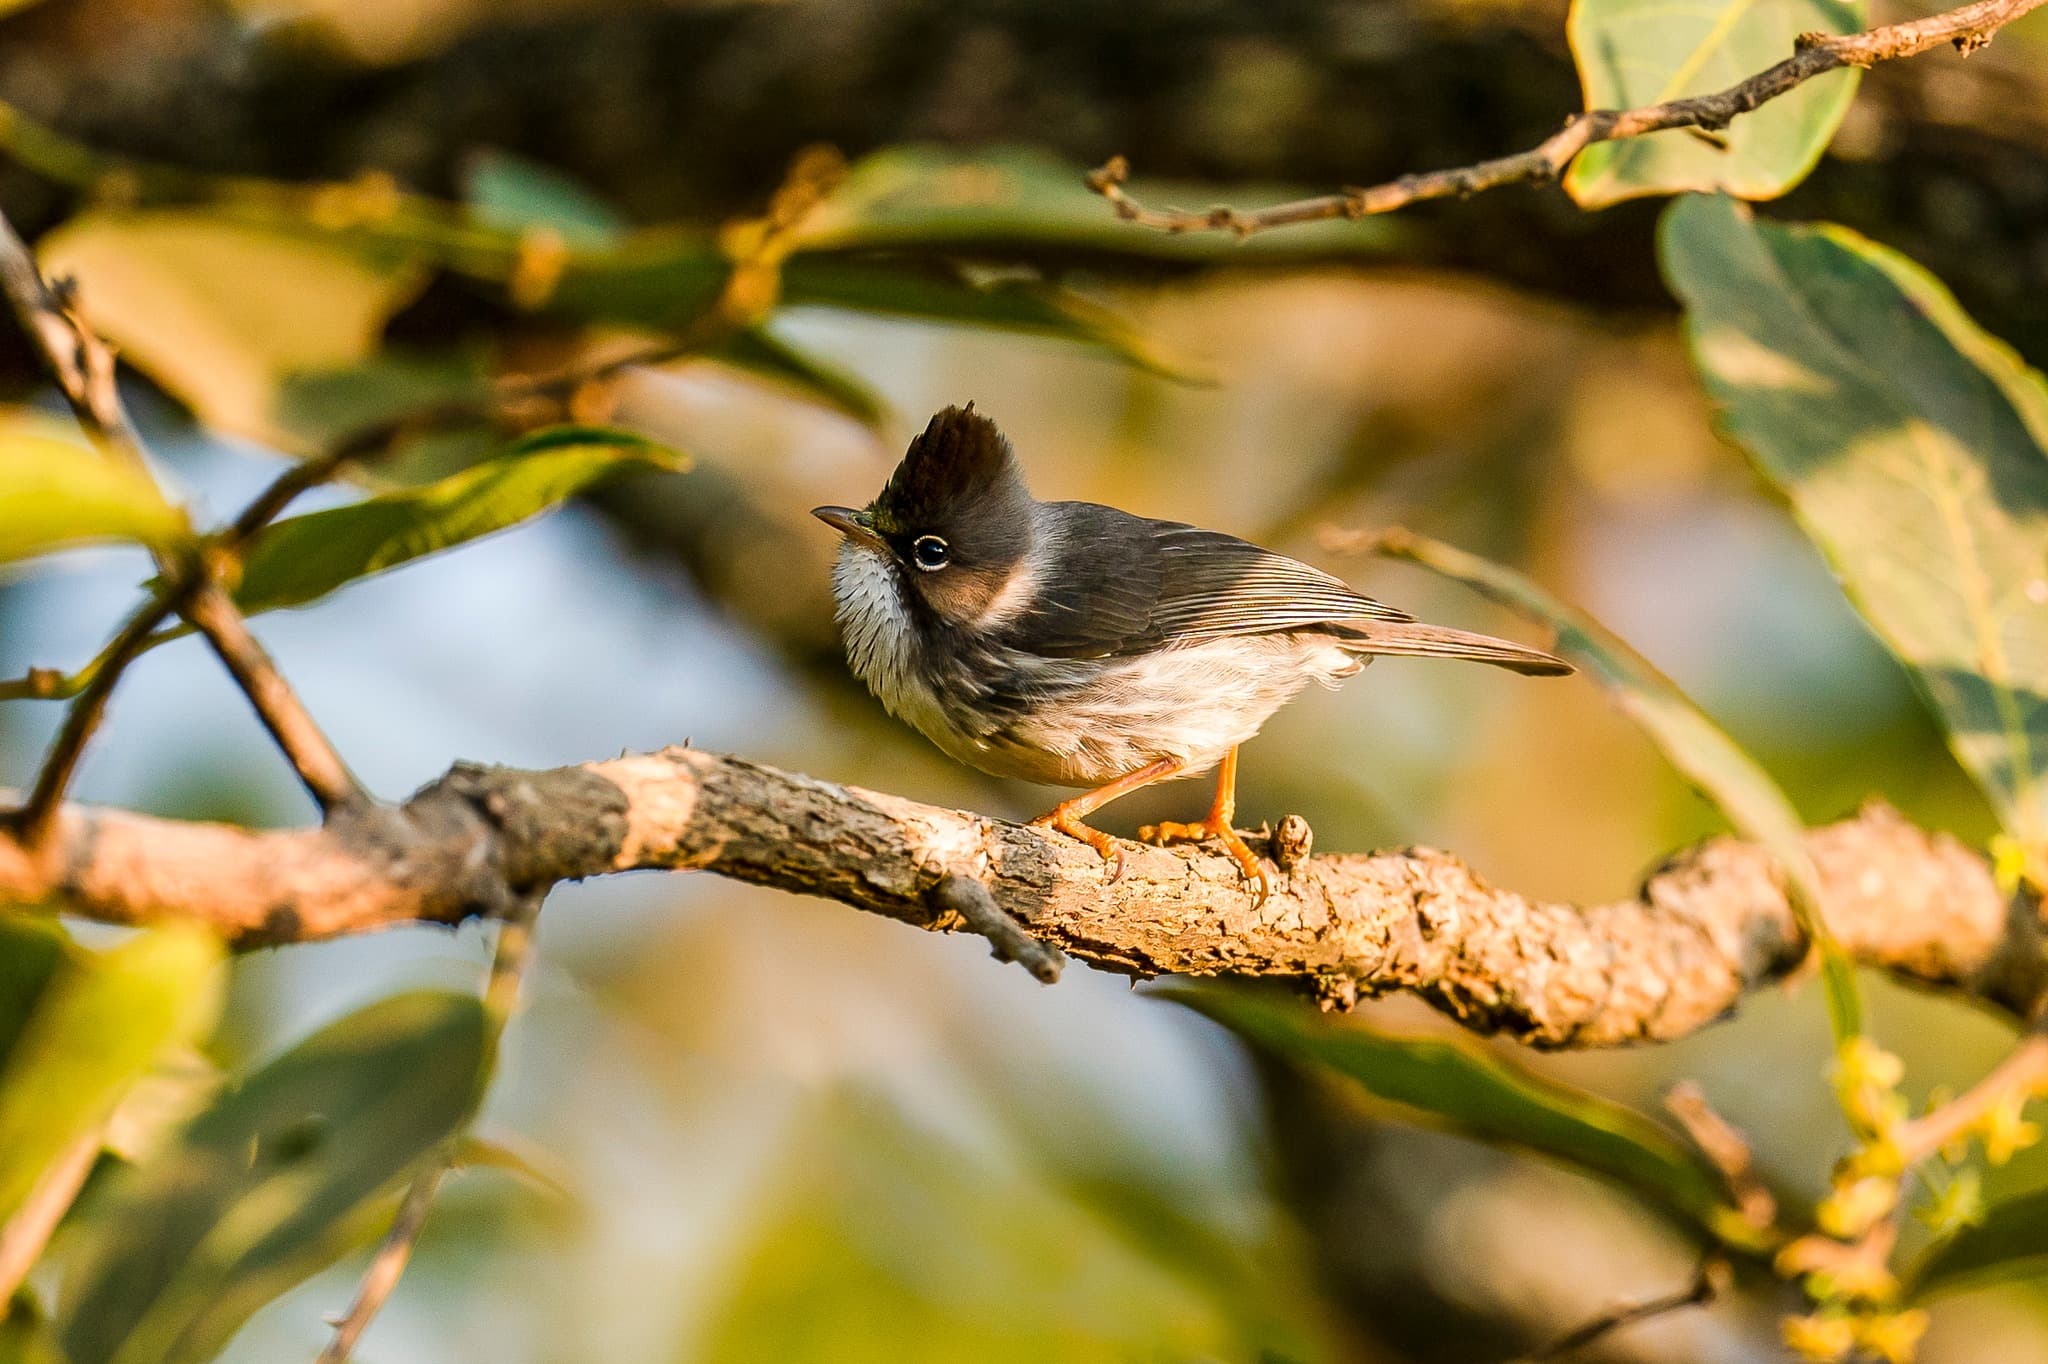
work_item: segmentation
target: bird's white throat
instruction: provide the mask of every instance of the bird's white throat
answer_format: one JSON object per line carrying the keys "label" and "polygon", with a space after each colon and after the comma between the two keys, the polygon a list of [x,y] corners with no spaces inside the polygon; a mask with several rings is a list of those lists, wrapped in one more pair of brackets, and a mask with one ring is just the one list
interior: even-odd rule
{"label": "bird's white throat", "polygon": [[916,704],[912,692],[929,694],[915,672],[915,625],[894,569],[875,552],[851,542],[842,543],[832,578],[837,613],[850,666],[892,714],[910,718],[905,709]]}

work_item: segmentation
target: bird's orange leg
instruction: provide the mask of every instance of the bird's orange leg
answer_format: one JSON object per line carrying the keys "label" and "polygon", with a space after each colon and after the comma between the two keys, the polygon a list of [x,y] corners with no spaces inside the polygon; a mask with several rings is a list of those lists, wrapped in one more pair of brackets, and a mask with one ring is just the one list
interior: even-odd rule
{"label": "bird's orange leg", "polygon": [[1104,805],[1154,782],[1172,777],[1180,771],[1182,764],[1177,759],[1163,758],[1098,788],[1060,803],[1047,813],[1031,822],[1034,826],[1051,829],[1087,843],[1110,864],[1109,879],[1113,883],[1122,872],[1122,859],[1114,837],[1086,824],[1084,818]]}
{"label": "bird's orange leg", "polygon": [[1254,906],[1262,905],[1270,893],[1271,880],[1263,865],[1237,832],[1234,825],[1238,748],[1232,747],[1220,763],[1216,793],[1207,817],[1200,823],[1165,822],[1139,829],[1139,839],[1163,845],[1175,841],[1198,842],[1212,837],[1221,841],[1246,878],[1256,883]]}

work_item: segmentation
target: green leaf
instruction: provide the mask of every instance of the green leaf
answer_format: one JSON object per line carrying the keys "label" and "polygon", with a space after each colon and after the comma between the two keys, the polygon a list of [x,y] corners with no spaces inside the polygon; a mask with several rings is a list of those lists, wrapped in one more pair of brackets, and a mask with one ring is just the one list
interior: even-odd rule
{"label": "green leaf", "polygon": [[74,217],[38,243],[45,272],[76,277],[92,323],[135,365],[176,397],[207,425],[265,440],[281,438],[271,419],[275,388],[289,373],[359,362],[372,352],[389,317],[413,297],[424,280],[418,269],[300,232],[246,224],[204,210],[184,209],[125,214],[97,210]]}
{"label": "green leaf", "polygon": [[2009,834],[2038,851],[2048,839],[2048,510],[2048,384],[2004,346],[1975,327],[1946,290],[1904,258],[1844,229],[1788,227],[1757,222],[1732,200],[1682,199],[1667,212],[1660,237],[1664,269],[1685,304],[1693,358],[1729,434],[1783,493],[1870,626],[1909,670],[1946,728],[1951,748],[1987,794]]}
{"label": "green leaf", "polygon": [[[850,167],[845,183],[805,219],[796,237],[804,252],[895,250],[965,253],[991,259],[1062,257],[1248,262],[1261,260],[1375,256],[1387,254],[1402,241],[1406,229],[1390,217],[1312,223],[1243,240],[1221,233],[1175,234],[1136,230],[1115,215],[1107,201],[1086,187],[1085,168],[1030,147],[999,147],[965,152],[934,146],[898,146],[870,153]],[[1231,202],[1247,209],[1304,195],[1301,188],[1233,186]],[[1148,182],[1132,186],[1133,193],[1153,203],[1213,192],[1213,186]]]}
{"label": "green leaf", "polygon": [[661,446],[628,433],[589,427],[560,427],[525,438],[501,455],[438,481],[279,521],[253,539],[235,599],[249,613],[309,603],[348,583],[507,528],[547,510],[606,477],[635,466],[673,470],[681,467],[681,457]]}
{"label": "green leaf", "polygon": [[[1684,4],[1671,0],[1573,0],[1567,31],[1589,109],[1636,107],[1725,89],[1791,56],[1797,36],[1806,32],[1837,34],[1858,31],[1866,19],[1864,0],[1711,0]],[[1861,72],[1850,68],[1822,74],[1742,116],[1717,134],[1725,148],[1682,129],[1596,144],[1581,152],[1566,176],[1565,187],[1579,204],[1590,209],[1649,194],[1721,189],[1748,199],[1769,198],[1785,193],[1814,167],[1854,97]]]}
{"label": "green leaf", "polygon": [[1171,379],[1190,379],[1188,367],[1159,350],[1120,314],[1071,290],[1033,278],[982,274],[946,263],[909,258],[856,258],[798,255],[783,268],[783,302],[790,306],[820,306],[842,311],[1037,335],[1087,346],[1133,366]]}
{"label": "green leaf", "polygon": [[[479,358],[462,354],[421,356],[386,351],[352,364],[296,371],[281,378],[273,400],[272,422],[291,436],[294,447],[325,450],[364,432],[382,428],[414,414],[449,407],[475,408],[480,425],[487,421],[495,396],[489,376]],[[389,473],[380,460],[377,473]]]}
{"label": "green leaf", "polygon": [[755,327],[739,333],[705,353],[709,359],[760,377],[812,402],[839,413],[872,430],[880,430],[888,416],[883,400],[861,379],[782,340],[764,328]]}
{"label": "green leaf", "polygon": [[122,466],[79,444],[40,432],[34,422],[0,419],[0,564],[75,545],[121,539],[163,545],[185,532],[184,515],[165,502],[152,480],[141,472]]}
{"label": "green leaf", "polygon": [[6,1063],[64,958],[71,941],[53,918],[16,911],[0,915],[0,1063]]}
{"label": "green leaf", "polygon": [[2048,1277],[2048,1189],[2037,1189],[1996,1202],[1977,1225],[1967,1226],[1934,1246],[1911,1274],[1908,1286],[1913,1297],[1922,1298],[1962,1289]]}
{"label": "green leaf", "polygon": [[210,1027],[219,1005],[221,945],[216,937],[196,929],[163,929],[143,934],[103,954],[82,953],[59,966],[39,998],[0,1074],[0,1218],[14,1213],[46,1169],[71,1146],[108,1119],[123,1096],[171,1049],[197,1041]]}
{"label": "green leaf", "polygon": [[[1144,369],[1183,378],[1185,369],[1162,354],[1117,313],[1075,292],[1030,276],[983,274],[930,254],[847,254],[799,252],[783,265],[781,303],[793,307],[810,306],[917,321],[1039,335],[1087,346]],[[677,229],[641,232],[616,251],[573,258],[546,300],[547,313],[582,321],[679,330],[706,313],[722,293],[732,266],[712,242]]]}
{"label": "green leaf", "polygon": [[616,246],[630,229],[619,213],[584,186],[557,170],[512,154],[490,151],[471,156],[463,170],[463,191],[474,218],[490,227],[513,232],[542,228],[554,231],[566,246],[577,249],[598,250]]}
{"label": "green leaf", "polygon": [[1623,1106],[1521,1070],[1469,1040],[1396,1037],[1323,1016],[1297,1001],[1249,990],[1199,987],[1169,991],[1161,996],[1196,1010],[1273,1055],[1356,1082],[1375,1098],[1404,1106],[1418,1117],[1467,1136],[1549,1156],[1606,1179],[1695,1224],[1730,1246],[1752,1250],[1767,1248],[1771,1236],[1747,1222],[1728,1201],[1721,1176],[1667,1128]]}
{"label": "green leaf", "polygon": [[1819,878],[1805,847],[1804,826],[1793,806],[1764,769],[1646,659],[1595,620],[1555,599],[1524,575],[1456,548],[1403,530],[1381,536],[1376,551],[1414,563],[1469,586],[1504,606],[1556,630],[1555,651],[1589,675],[1655,743],[1664,757],[1727,817],[1738,832],[1768,849],[1785,874],[1794,910],[1809,938],[1821,946],[1829,1013],[1838,1043],[1861,1031],[1861,1010],[1851,965],[1821,920]]}
{"label": "green leaf", "polygon": [[232,1087],[155,1157],[140,1166],[118,1168],[88,1206],[65,1275],[59,1333],[71,1364],[192,1364],[212,1357],[255,1310],[321,1267],[359,1235],[358,1217],[385,1191],[441,1148],[472,1113],[484,1084],[489,1043],[485,1011],[475,996],[423,991],[385,999],[322,1030]]}

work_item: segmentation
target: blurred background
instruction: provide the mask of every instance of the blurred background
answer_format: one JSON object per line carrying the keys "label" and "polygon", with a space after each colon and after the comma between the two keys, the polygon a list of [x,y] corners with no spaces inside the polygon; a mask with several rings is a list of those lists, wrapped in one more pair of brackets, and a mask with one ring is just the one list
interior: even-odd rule
{"label": "blurred background", "polygon": [[[829,537],[807,508],[868,499],[931,410],[971,398],[1011,434],[1040,496],[1086,498],[1225,529],[1313,560],[1423,617],[1514,635],[1517,623],[1419,572],[1324,554],[1318,530],[1404,524],[1518,565],[1631,640],[1764,761],[1816,822],[1880,794],[1918,821],[1981,842],[1992,822],[1897,668],[1867,636],[1811,547],[1713,429],[1654,265],[1651,203],[1583,215],[1559,193],[1515,191],[1245,248],[1142,238],[1079,187],[1082,170],[1119,151],[1195,205],[1374,180],[1529,146],[1580,103],[1558,5],[1547,0],[781,0],[44,0],[0,10],[0,204],[31,235],[124,193],[67,165],[71,145],[217,175],[384,184],[456,201],[506,169],[635,224],[705,232],[763,208],[802,149],[819,144],[970,204],[1014,193],[1063,224],[977,227],[975,266],[1063,284],[1128,325],[1122,349],[792,301],[768,329],[876,401],[867,413],[832,412],[729,364],[700,359],[631,372],[603,393],[604,415],[692,453],[692,472],[611,485],[543,521],[260,621],[257,630],[365,781],[396,799],[462,758],[536,767],[687,741],[928,801],[1023,818],[1056,797],[959,769],[889,718],[847,676],[830,616]],[[1411,1126],[1242,1049],[1161,989],[1075,968],[1051,990],[960,940],[713,879],[639,875],[557,890],[485,1123],[556,1177],[566,1201],[477,1172],[449,1185],[413,1269],[359,1355],[374,1361],[1115,1360],[1504,1361],[1621,1302],[1682,1287],[1696,1252],[1676,1230],[1580,1175]],[[1421,842],[1455,849],[1491,881],[1546,898],[1624,897],[1659,856],[1718,825],[1591,686],[1394,660],[1283,711],[1243,758],[1241,819],[1307,815],[1327,851]],[[1916,257],[2035,365],[2048,364],[2048,25],[2035,15],[1966,64],[1936,56],[1873,71],[1829,160],[1774,213],[1840,220]],[[1846,1139],[1824,1082],[1828,1031],[1814,990],[1753,998],[1734,1021],[1660,1049],[1519,1059],[1646,1109],[1686,1077],[1756,1140],[1765,1174],[1787,1199],[1812,1199]],[[78,787],[82,798],[181,815],[290,825],[312,811],[211,656],[187,641],[150,653],[126,682]],[[474,984],[489,954],[473,926],[260,953],[238,961],[220,1059],[243,1062],[404,983]],[[0,675],[83,662],[128,608],[147,562],[108,550],[0,583]],[[152,371],[131,393],[164,462],[200,507],[229,512],[276,472],[265,440],[199,432],[174,375]],[[2007,1043],[2003,1024],[1870,980],[1876,1031],[1920,1087],[1967,1084]],[[540,366],[589,344],[436,280],[396,308],[387,335],[424,348],[487,340],[493,367]],[[1760,1282],[1716,1305],[1615,1334],[1585,1359],[1776,1360],[1777,1289]],[[1923,1359],[2048,1361],[2048,1302],[2005,1289],[1943,1302]],[[229,1359],[310,1358],[362,1267],[357,1255],[259,1314]],[[22,702],[0,709],[0,782],[26,780],[61,708]],[[1115,830],[1197,809],[1206,792],[1181,784],[1117,805]],[[8,401],[55,411],[18,336],[0,339]],[[1363,1007],[1364,1023],[1414,1034],[1449,1026],[1398,998]],[[219,288],[260,292],[282,267],[254,264]],[[2020,1161],[2001,1183],[2048,1183],[2048,1167]]]}

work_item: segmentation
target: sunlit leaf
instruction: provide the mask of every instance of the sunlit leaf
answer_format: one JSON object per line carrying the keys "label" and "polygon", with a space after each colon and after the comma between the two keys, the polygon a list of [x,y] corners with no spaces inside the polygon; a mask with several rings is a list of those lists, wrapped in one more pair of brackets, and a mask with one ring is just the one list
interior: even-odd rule
{"label": "sunlit leaf", "polygon": [[210,1026],[219,1004],[221,944],[216,937],[195,929],[164,929],[147,933],[103,953],[80,953],[64,962],[41,991],[0,1076],[0,1217],[17,1209],[46,1169],[74,1143],[106,1121],[124,1095],[169,1050],[196,1041]]}
{"label": "sunlit leaf", "polygon": [[762,328],[753,328],[738,334],[707,352],[707,358],[765,379],[819,405],[838,412],[871,429],[878,429],[888,416],[881,398],[857,377],[786,342]]}
{"label": "sunlit leaf", "polygon": [[463,195],[476,219],[489,226],[514,232],[544,227],[556,233],[567,246],[580,249],[600,249],[617,245],[630,228],[618,212],[578,182],[552,168],[509,153],[490,151],[471,156],[463,170]]}
{"label": "sunlit leaf", "polygon": [[362,1235],[358,1219],[380,1196],[441,1147],[469,1116],[481,1092],[489,1046],[485,1012],[473,995],[414,993],[386,999],[325,1028],[232,1087],[146,1164],[118,1169],[88,1205],[65,1275],[59,1333],[71,1364],[185,1364],[211,1358],[256,1309],[328,1262]]}
{"label": "sunlit leaf", "polygon": [[1756,1249],[1768,1240],[1729,1203],[1721,1176],[1669,1129],[1625,1107],[1524,1071],[1468,1039],[1397,1037],[1325,1016],[1295,1000],[1243,990],[1206,987],[1173,991],[1162,995],[1212,1018],[1252,1044],[1279,1057],[1353,1080],[1376,1099],[1398,1104],[1417,1117],[1465,1135],[1549,1156],[1607,1179],[1692,1222],[1731,1245]]}
{"label": "sunlit leaf", "polygon": [[1957,756],[1984,789],[2009,833],[2036,850],[2048,839],[2048,432],[2048,384],[2001,344],[1975,327],[1941,285],[1902,257],[1841,228],[1782,227],[1758,221],[1726,198],[1689,198],[1672,205],[1661,232],[1664,268],[1685,305],[1694,360],[1730,434],[1789,499],[1798,521],[1826,555],[1853,602],[1930,699]]}
{"label": "sunlit leaf", "polygon": [[680,468],[680,458],[666,448],[630,434],[598,428],[563,427],[527,437],[500,456],[433,483],[283,520],[265,530],[251,544],[236,598],[246,612],[256,612],[311,602],[350,582],[516,525],[554,506],[608,476],[632,467],[671,469]]}
{"label": "sunlit leaf", "polygon": [[76,216],[41,240],[38,253],[48,274],[76,276],[91,323],[119,347],[124,358],[172,393],[210,426],[267,440],[278,435],[271,421],[274,390],[286,376],[301,370],[335,367],[360,360],[372,351],[388,318],[414,295],[422,280],[419,270],[289,231],[242,224],[202,210],[165,210],[134,214],[89,212]]}
{"label": "sunlit leaf", "polygon": [[1468,586],[1557,632],[1554,650],[1589,675],[1652,740],[1666,759],[1724,814],[1738,832],[1768,848],[1786,876],[1793,905],[1809,937],[1821,946],[1830,1015],[1838,1041],[1861,1032],[1860,1004],[1850,962],[1828,934],[1818,912],[1821,901],[1818,875],[1805,848],[1804,826],[1793,806],[1766,771],[1650,662],[1592,618],[1560,602],[1522,574],[1446,544],[1398,530],[1378,539],[1377,552],[1413,562]]}
{"label": "sunlit leaf", "polygon": [[[1801,33],[1847,34],[1864,26],[1864,0],[1703,0],[1573,0],[1567,30],[1589,109],[1635,107],[1724,89],[1791,56]],[[1721,145],[1680,129],[1594,145],[1579,155],[1566,176],[1565,187],[1583,207],[1596,207],[1647,194],[1722,189],[1749,199],[1783,194],[1807,174],[1823,152],[1854,96],[1861,72],[1849,67],[1820,75],[1744,115],[1714,135]]]}
{"label": "sunlit leaf", "polygon": [[1964,1227],[1935,1246],[1915,1270],[1909,1284],[1912,1294],[1921,1297],[2004,1282],[2048,1280],[2048,1189],[2038,1189],[1994,1203],[1979,1224]]}
{"label": "sunlit leaf", "polygon": [[184,516],[166,502],[149,476],[118,464],[77,443],[43,433],[26,421],[0,418],[0,564],[74,545],[119,540],[160,544],[173,539],[185,529]]}

